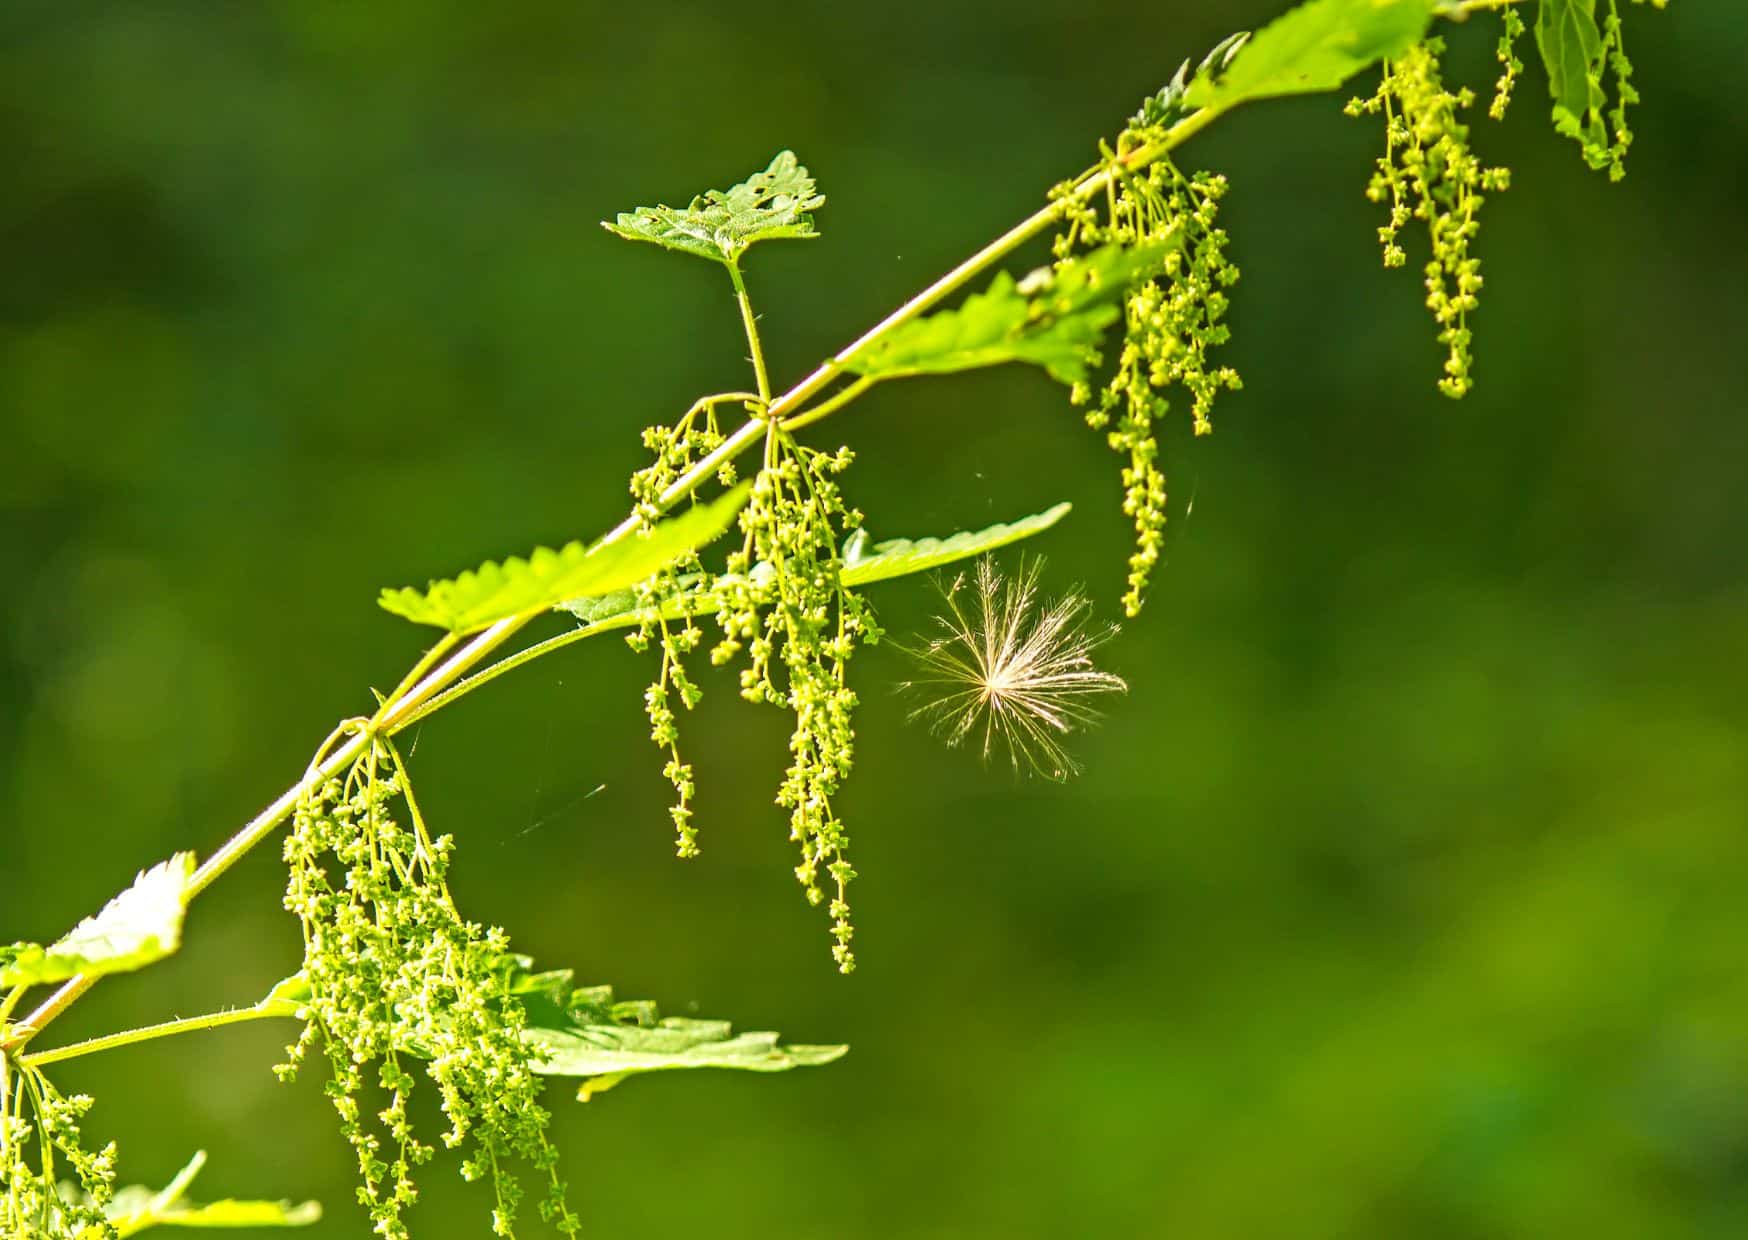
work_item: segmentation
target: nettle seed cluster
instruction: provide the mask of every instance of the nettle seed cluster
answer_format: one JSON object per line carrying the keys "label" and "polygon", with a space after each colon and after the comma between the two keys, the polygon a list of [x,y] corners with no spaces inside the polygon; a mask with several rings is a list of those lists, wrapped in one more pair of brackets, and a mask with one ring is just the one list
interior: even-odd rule
{"label": "nettle seed cluster", "polygon": [[[1400,233],[1413,220],[1424,225],[1430,253],[1423,269],[1427,302],[1447,354],[1437,388],[1448,397],[1461,398],[1473,388],[1473,335],[1468,316],[1478,308],[1483,281],[1480,260],[1471,252],[1486,196],[1510,188],[1510,170],[1482,163],[1470,149],[1470,127],[1459,118],[1476,104],[1475,92],[1467,87],[1452,90],[1444,84],[1440,65],[1447,48],[1442,38],[1429,37],[1384,60],[1375,94],[1347,102],[1348,116],[1383,116],[1386,147],[1365,190],[1368,199],[1387,208],[1387,220],[1377,231],[1385,267],[1403,267],[1408,260]],[[1587,163],[1617,181],[1625,175],[1625,157],[1633,139],[1625,109],[1638,102],[1617,1],[1609,0],[1599,24],[1588,6],[1542,3],[1538,9],[1534,38],[1550,71],[1555,131],[1578,142]],[[1514,7],[1500,9],[1501,31],[1495,54],[1501,70],[1487,112],[1492,120],[1504,119],[1525,66],[1516,49],[1528,26]],[[1668,0],[1631,0],[1663,8]]]}
{"label": "nettle seed cluster", "polygon": [[290,1080],[313,1048],[323,1052],[331,1072],[326,1089],[358,1161],[359,1199],[379,1236],[400,1240],[410,1235],[402,1215],[417,1199],[416,1170],[435,1150],[417,1135],[408,1111],[420,1069],[436,1089],[448,1127],[440,1136],[445,1148],[470,1147],[461,1169],[464,1179],[489,1181],[494,1193],[493,1233],[511,1237],[523,1193],[512,1165],[525,1162],[547,1181],[539,1216],[567,1235],[580,1230],[558,1175],[532,1049],[522,1036],[524,1012],[509,990],[507,935],[461,918],[446,883],[455,841],[428,833],[396,747],[385,738],[374,737],[344,777],[315,784],[298,805],[283,851],[290,871],[284,904],[300,921],[304,941],[305,1027],[278,1073]]}
{"label": "nettle seed cluster", "polygon": [[[708,655],[717,667],[742,660],[738,684],[744,700],[785,708],[795,718],[789,744],[791,760],[775,799],[789,814],[790,834],[802,857],[794,872],[811,903],[829,902],[835,960],[843,973],[855,968],[847,888],[856,874],[847,857],[849,837],[832,801],[853,766],[855,692],[848,683],[848,664],[860,643],[878,641],[881,632],[864,597],[841,582],[842,546],[862,526],[862,514],[846,503],[838,479],[854,460],[847,446],[828,452],[798,442],[792,434],[773,423],[748,503],[738,519],[743,541],[720,573],[709,573],[694,553],[641,590],[648,610],[639,630],[626,638],[635,650],[657,649],[661,668],[644,696],[653,741],[669,753],[663,773],[675,789],[674,819],[679,857],[698,855],[691,803],[695,790],[692,767],[679,757],[676,703],[689,711],[703,695],[685,667],[705,636],[691,618],[671,619],[661,603],[680,595],[709,600],[719,635]],[[644,438],[657,458],[633,483],[634,492],[648,494],[679,476],[722,442],[714,425],[691,426],[686,421]]]}
{"label": "nettle seed cluster", "polygon": [[[1377,94],[1348,103],[1348,115],[1383,113],[1386,121],[1386,149],[1366,190],[1368,200],[1388,205],[1388,221],[1378,231],[1386,267],[1401,267],[1407,259],[1398,234],[1412,218],[1424,222],[1432,255],[1424,267],[1427,304],[1439,328],[1438,339],[1448,350],[1439,389],[1449,397],[1463,397],[1472,387],[1472,335],[1467,316],[1476,308],[1483,279],[1470,247],[1479,230],[1478,214],[1487,194],[1509,188],[1509,169],[1483,166],[1468,148],[1469,128],[1457,118],[1476,102],[1473,90],[1449,91],[1441,80],[1439,58],[1445,48],[1441,39],[1430,39],[1409,49],[1400,59],[1386,63]],[[1498,88],[1492,114],[1502,114],[1512,85],[1508,77]]]}
{"label": "nettle seed cluster", "polygon": [[1133,282],[1122,297],[1123,338],[1114,367],[1096,395],[1087,381],[1071,385],[1070,403],[1087,408],[1087,425],[1105,432],[1110,449],[1125,456],[1123,512],[1133,520],[1137,541],[1122,602],[1126,615],[1137,616],[1163,543],[1168,493],[1154,424],[1170,409],[1164,392],[1175,385],[1188,392],[1194,431],[1198,436],[1212,431],[1211,412],[1218,393],[1241,387],[1240,375],[1230,367],[1209,365],[1209,351],[1229,340],[1227,291],[1239,278],[1239,269],[1226,257],[1228,234],[1216,224],[1219,204],[1228,187],[1226,177],[1209,173],[1183,174],[1169,158],[1161,158],[1135,174],[1125,170],[1124,156],[1163,138],[1167,130],[1142,112],[1125,131],[1105,164],[1114,173],[1108,194],[1089,203],[1072,198],[1072,185],[1057,187],[1066,223],[1052,246],[1059,265],[1091,247],[1114,243],[1128,247],[1159,246],[1164,254],[1158,270]]}
{"label": "nettle seed cluster", "polygon": [[[725,662],[744,637],[749,659],[739,678],[744,699],[786,707],[795,717],[789,744],[791,760],[777,794],[777,803],[789,811],[790,836],[802,854],[794,873],[811,904],[822,902],[821,870],[830,878],[833,957],[843,973],[854,969],[847,887],[856,875],[847,858],[849,837],[831,802],[853,764],[855,692],[848,685],[848,664],[860,642],[879,640],[880,631],[864,598],[842,584],[840,547],[861,525],[863,515],[846,504],[837,480],[854,459],[847,446],[830,453],[801,445],[785,432],[768,437],[764,464],[742,517],[745,545],[729,558],[728,573],[744,580],[756,563],[772,566],[771,598],[762,608],[750,588],[729,589],[717,618],[726,637],[712,657]],[[782,676],[774,675],[773,660],[780,661]]]}

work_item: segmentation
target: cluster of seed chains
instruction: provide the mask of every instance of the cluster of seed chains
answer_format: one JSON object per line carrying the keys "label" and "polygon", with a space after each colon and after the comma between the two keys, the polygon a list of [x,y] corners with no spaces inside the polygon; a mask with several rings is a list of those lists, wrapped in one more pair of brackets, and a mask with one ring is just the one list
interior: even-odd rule
{"label": "cluster of seed chains", "polygon": [[[311,786],[299,802],[283,849],[289,872],[284,906],[299,919],[304,941],[305,1027],[277,1072],[290,1080],[312,1047],[321,1046],[331,1070],[327,1090],[358,1163],[361,1202],[384,1240],[407,1240],[403,1211],[418,1198],[414,1170],[434,1153],[415,1133],[407,1108],[417,1080],[403,1061],[422,1059],[448,1125],[441,1138],[447,1148],[472,1145],[461,1171],[466,1180],[490,1179],[494,1192],[493,1233],[512,1237],[522,1191],[510,1162],[524,1161],[547,1179],[539,1215],[563,1233],[576,1234],[581,1224],[568,1207],[533,1066],[534,1051],[521,1035],[525,1012],[509,990],[507,934],[462,919],[446,884],[455,840],[429,834],[397,747],[359,720],[368,742],[345,774]],[[359,1097],[372,1084],[388,1102],[372,1116]]]}

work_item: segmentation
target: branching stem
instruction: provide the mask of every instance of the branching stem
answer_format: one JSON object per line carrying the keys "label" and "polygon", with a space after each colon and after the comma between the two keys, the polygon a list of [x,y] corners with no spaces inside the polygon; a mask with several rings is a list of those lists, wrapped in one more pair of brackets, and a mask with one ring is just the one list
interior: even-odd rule
{"label": "branching stem", "polygon": [[[826,361],[781,396],[772,399],[754,315],[737,264],[728,264],[747,334],[764,411],[750,418],[669,486],[657,499],[656,508],[666,512],[716,475],[718,470],[793,416],[800,425],[810,424],[847,404],[863,379],[809,411],[804,406],[846,370],[849,363],[892,331],[923,314],[1000,259],[1047,230],[1069,205],[1103,193],[1116,177],[1154,162],[1206,127],[1224,110],[1206,107],[1178,121],[1160,137],[1082,175],[1070,189],[969,256]],[[390,734],[460,695],[440,696],[541,613],[531,612],[496,621],[456,649],[460,636],[446,635],[424,656],[367,724],[355,731],[298,782],[247,823],[197,870],[189,887],[189,898],[207,888],[290,815],[307,790],[349,765],[377,735]],[[80,975],[64,983],[0,1044],[0,1053],[16,1053],[95,985],[100,975]],[[469,688],[581,637],[568,634],[536,645],[470,684]],[[603,536],[596,545],[613,544],[640,531],[644,519],[635,512]]]}
{"label": "branching stem", "polygon": [[785,431],[792,431],[824,419],[856,399],[870,388],[877,380],[871,376],[864,376],[813,407],[801,411],[780,423]]}

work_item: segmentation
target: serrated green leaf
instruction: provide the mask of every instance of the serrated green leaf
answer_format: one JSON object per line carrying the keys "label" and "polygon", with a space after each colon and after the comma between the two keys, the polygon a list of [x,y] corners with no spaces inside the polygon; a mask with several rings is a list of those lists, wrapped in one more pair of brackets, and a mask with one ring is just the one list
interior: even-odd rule
{"label": "serrated green leaf", "polygon": [[1187,96],[1192,83],[1208,78],[1231,63],[1250,37],[1249,32],[1237,32],[1214,46],[1192,74],[1189,59],[1184,60],[1170,82],[1158,92],[1144,100],[1141,109],[1130,118],[1129,124],[1132,129],[1170,127],[1188,111]]}
{"label": "serrated green leaf", "polygon": [[1595,17],[1595,0],[1540,0],[1535,26],[1535,40],[1549,78],[1555,126],[1561,133],[1590,144],[1607,144],[1607,134],[1600,112],[1606,100],[1600,81],[1605,42]]}
{"label": "serrated green leaf", "polygon": [[187,896],[186,889],[194,869],[194,855],[185,851],[139,874],[132,885],[109,902],[99,913],[81,922],[74,930],[50,947],[21,942],[0,950],[0,989],[60,982],[80,974],[95,975],[137,970],[178,950]]}
{"label": "serrated green leaf", "polygon": [[817,193],[814,180],[790,150],[781,151],[765,170],[726,191],[711,190],[693,199],[684,209],[659,205],[619,214],[614,222],[603,222],[603,227],[626,239],[646,242],[728,264],[735,263],[749,246],[762,240],[816,237],[810,212],[824,204],[824,197]]}
{"label": "serrated green leaf", "polygon": [[508,617],[547,608],[582,597],[614,593],[643,581],[677,558],[711,541],[727,529],[750,494],[750,485],[744,483],[714,500],[659,523],[646,535],[633,535],[605,545],[574,542],[557,551],[539,547],[525,560],[514,556],[501,564],[491,561],[454,579],[434,582],[423,592],[413,588],[385,589],[378,601],[383,608],[418,623],[435,625],[459,633],[473,632]]}
{"label": "serrated green leaf", "polygon": [[[893,539],[870,545],[860,530],[846,543],[843,553],[842,584],[855,587],[921,572],[1028,538],[1055,525],[1072,507],[1064,501],[1041,513],[974,531],[957,533],[945,538]],[[653,604],[642,602],[634,591],[622,591],[593,598],[568,600],[557,607],[571,613],[585,626],[604,629],[628,626],[656,616],[671,620],[712,613],[719,608],[719,592],[701,587],[701,577],[681,578],[675,592]],[[769,564],[759,563],[748,575],[756,587],[768,583],[772,575]]]}
{"label": "serrated green leaf", "polygon": [[125,1238],[157,1226],[192,1228],[272,1228],[308,1226],[321,1218],[321,1209],[316,1202],[296,1204],[286,1201],[224,1200],[198,1205],[182,1201],[184,1193],[206,1162],[205,1152],[198,1152],[166,1188],[156,1191],[135,1185],[118,1190],[104,1213],[120,1238]]}
{"label": "serrated green leaf", "polygon": [[509,986],[523,1005],[528,1019],[523,1035],[542,1055],[534,1070],[544,1075],[584,1078],[578,1092],[582,1101],[617,1084],[631,1074],[687,1068],[718,1068],[773,1073],[832,1062],[847,1052],[847,1046],[784,1045],[771,1032],[734,1033],[728,1021],[662,1018],[655,1004],[647,1001],[615,1001],[611,987],[574,988],[570,970],[530,974],[530,962],[521,960]]}
{"label": "serrated green leaf", "polygon": [[[855,586],[925,571],[962,559],[973,557],[1042,532],[1055,524],[1071,510],[1071,504],[1062,502],[1038,514],[972,532],[960,532],[943,539],[925,538],[915,540],[895,539],[876,544],[864,551],[856,548],[847,549],[841,580],[846,585]],[[847,553],[855,549],[854,559]]]}
{"label": "serrated green leaf", "polygon": [[1379,60],[1396,57],[1422,38],[1438,7],[1438,0],[1308,0],[1254,34],[1221,75],[1192,82],[1185,98],[1188,106],[1226,108],[1258,98],[1337,89],[1346,80]]}
{"label": "serrated green leaf", "polygon": [[1135,279],[1158,271],[1174,244],[1161,243],[1132,247],[1110,244],[1017,284],[1007,272],[999,273],[985,291],[970,295],[962,305],[905,323],[847,361],[848,370],[877,379],[929,373],[948,373],[1016,361],[1043,366],[1052,377],[1065,384],[1084,381],[1105,329],[1121,314],[1120,297]]}

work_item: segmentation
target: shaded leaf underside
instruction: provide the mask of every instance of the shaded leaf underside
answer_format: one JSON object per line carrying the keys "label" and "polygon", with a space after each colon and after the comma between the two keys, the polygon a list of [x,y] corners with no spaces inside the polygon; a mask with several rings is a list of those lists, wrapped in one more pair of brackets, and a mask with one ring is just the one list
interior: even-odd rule
{"label": "shaded leaf underside", "polygon": [[1534,29],[1538,50],[1547,72],[1556,126],[1570,135],[1598,143],[1606,141],[1600,117],[1595,115],[1605,102],[1600,80],[1604,55],[1603,36],[1595,18],[1595,0],[1541,0]]}

